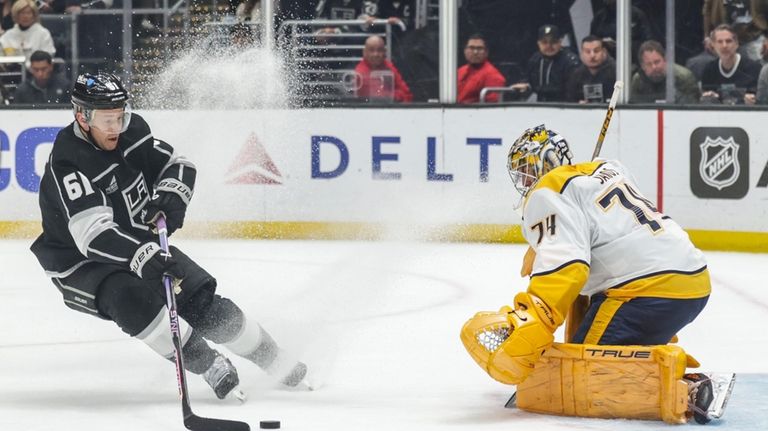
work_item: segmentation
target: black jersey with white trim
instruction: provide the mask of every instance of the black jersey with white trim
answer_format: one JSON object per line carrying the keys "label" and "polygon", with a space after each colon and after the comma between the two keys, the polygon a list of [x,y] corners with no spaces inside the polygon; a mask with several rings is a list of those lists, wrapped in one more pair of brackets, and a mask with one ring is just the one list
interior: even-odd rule
{"label": "black jersey with white trim", "polygon": [[141,243],[156,239],[149,227],[141,221],[141,211],[150,199],[154,189],[162,179],[172,179],[186,185],[185,203],[191,197],[196,175],[195,166],[176,153],[170,145],[153,137],[149,126],[140,115],[133,114],[128,129],[119,136],[116,150],[105,151],[93,144],[74,122],[60,131],[56,138],[40,184],[39,201],[42,217],[43,232],[32,245],[31,249],[48,275],[54,277],[65,276],[87,261],[112,263],[129,267],[129,262]]}

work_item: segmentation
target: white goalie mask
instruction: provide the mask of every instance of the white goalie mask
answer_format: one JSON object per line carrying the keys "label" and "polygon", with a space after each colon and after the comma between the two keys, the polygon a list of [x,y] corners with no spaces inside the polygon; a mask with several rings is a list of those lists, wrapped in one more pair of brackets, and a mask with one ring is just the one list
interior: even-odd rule
{"label": "white goalie mask", "polygon": [[565,139],[554,131],[547,129],[544,124],[528,129],[517,139],[509,150],[507,167],[516,189],[523,199],[528,193],[546,173],[562,165],[571,165],[573,156]]}

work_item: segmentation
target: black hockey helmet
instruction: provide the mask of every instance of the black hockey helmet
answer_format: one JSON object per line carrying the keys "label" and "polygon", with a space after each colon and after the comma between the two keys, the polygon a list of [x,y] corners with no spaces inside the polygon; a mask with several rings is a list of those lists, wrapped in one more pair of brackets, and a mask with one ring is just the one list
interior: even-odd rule
{"label": "black hockey helmet", "polygon": [[114,109],[125,108],[130,98],[129,94],[122,84],[120,80],[116,75],[109,73],[101,73],[93,74],[89,73],[79,74],[75,83],[71,98],[73,104],[85,110],[104,109]]}

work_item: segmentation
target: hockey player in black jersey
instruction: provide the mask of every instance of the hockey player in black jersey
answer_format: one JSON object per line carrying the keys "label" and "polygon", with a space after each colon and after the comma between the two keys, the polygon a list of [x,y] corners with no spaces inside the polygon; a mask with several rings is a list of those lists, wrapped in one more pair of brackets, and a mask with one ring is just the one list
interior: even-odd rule
{"label": "hockey player in black jersey", "polygon": [[165,215],[169,234],[183,226],[186,209],[193,195],[196,173],[195,166],[167,143],[153,136],[149,126],[141,116],[131,113],[129,95],[118,78],[111,74],[83,74],[77,78],[72,95],[75,120],[57,134],[40,186],[39,201],[42,217],[43,232],[30,248],[62,295],[66,305],[75,310],[113,321],[129,336],[137,338],[168,359],[173,358],[173,347],[167,321],[162,277],[165,273],[175,279],[186,370],[203,377],[219,398],[239,394],[237,371],[226,357],[209,346],[205,340],[221,345],[253,362],[289,386],[296,386],[304,379],[307,369],[303,363],[288,360],[285,353],[258,323],[246,319],[240,308],[229,299],[216,294],[216,279],[176,247],[171,247],[171,257],[162,252],[152,225],[160,213]]}

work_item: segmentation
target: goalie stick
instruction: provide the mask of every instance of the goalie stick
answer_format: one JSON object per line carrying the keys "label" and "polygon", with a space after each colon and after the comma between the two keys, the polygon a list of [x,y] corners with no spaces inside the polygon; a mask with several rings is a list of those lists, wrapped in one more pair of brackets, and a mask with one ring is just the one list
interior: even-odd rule
{"label": "goalie stick", "polygon": [[[589,305],[589,298],[583,295],[579,295],[572,305],[566,317],[565,326],[565,342],[571,342],[584,316]],[[613,115],[618,99],[623,88],[623,81],[615,81],[614,88],[609,104],[593,153],[591,160],[594,161],[599,155]]]}
{"label": "goalie stick", "polygon": [[614,90],[610,100],[608,109],[605,116],[591,160],[596,159],[599,155],[614,111],[618,101],[619,96],[623,87],[623,81],[616,81],[614,85]]}
{"label": "goalie stick", "polygon": [[[182,347],[180,330],[175,297],[170,276],[164,275],[163,280],[166,296],[166,301],[169,312],[171,333],[174,350],[178,387],[182,405],[183,421],[186,428],[192,431],[250,431],[250,427],[247,423],[238,421],[209,418],[198,416],[192,412],[189,399],[182,353]],[[160,215],[156,222],[161,247],[164,253],[169,253],[167,228],[164,216]]]}

